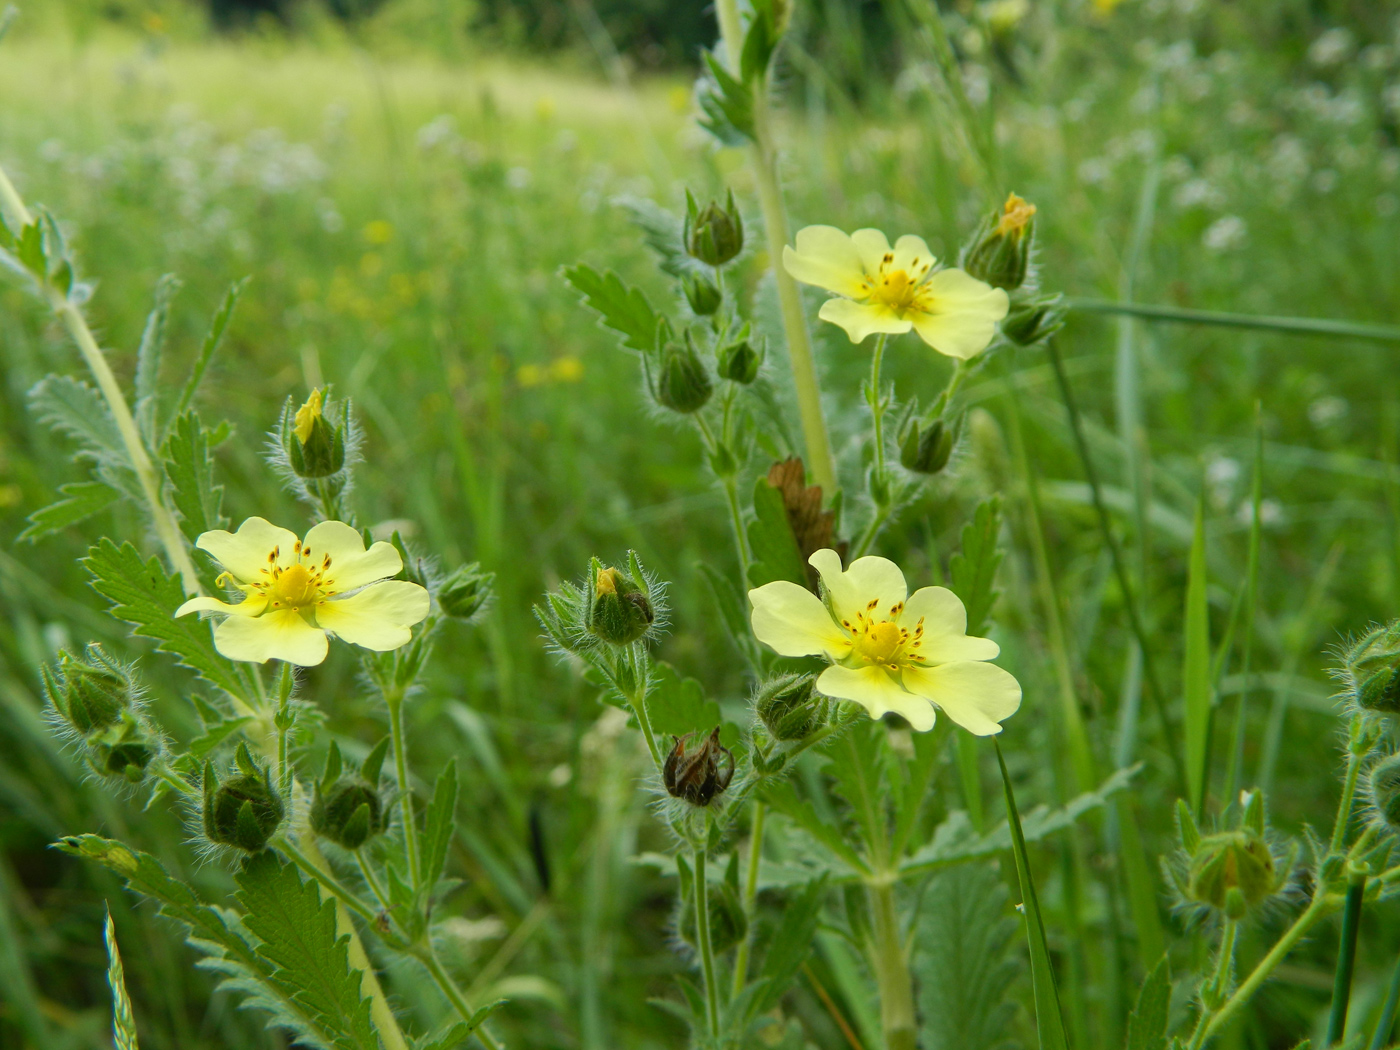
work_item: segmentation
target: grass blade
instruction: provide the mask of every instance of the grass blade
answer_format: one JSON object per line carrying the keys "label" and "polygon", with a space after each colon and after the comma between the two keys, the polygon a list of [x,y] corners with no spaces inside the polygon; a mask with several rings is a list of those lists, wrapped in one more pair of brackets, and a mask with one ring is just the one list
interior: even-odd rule
{"label": "grass blade", "polygon": [[1022,898],[1029,945],[1037,1026],[1041,1050],[1069,1050],[1043,922],[1034,885],[1031,876],[1025,842],[1011,784],[998,739],[994,735],[993,739],[1003,784],[1009,825],[1012,835],[1013,851]]}
{"label": "grass blade", "polygon": [[131,1004],[125,988],[123,967],[116,940],[116,933],[109,909],[106,915],[104,935],[109,959],[107,975],[113,998],[113,1040],[116,1050],[138,1050],[137,1032]]}
{"label": "grass blade", "polygon": [[1199,819],[1205,798],[1209,759],[1212,687],[1205,541],[1204,504],[1198,500],[1190,559],[1184,618],[1183,690],[1185,709],[1185,740],[1190,804]]}

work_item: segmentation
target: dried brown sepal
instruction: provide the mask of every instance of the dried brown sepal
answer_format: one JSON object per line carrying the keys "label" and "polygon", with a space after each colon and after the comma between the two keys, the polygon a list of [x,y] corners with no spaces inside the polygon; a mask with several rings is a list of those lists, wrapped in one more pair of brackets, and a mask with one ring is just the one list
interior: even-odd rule
{"label": "dried brown sepal", "polygon": [[808,560],[815,551],[829,548],[835,549],[845,563],[848,547],[848,542],[836,540],[834,536],[835,511],[822,509],[823,491],[820,485],[806,486],[804,464],[799,456],[772,465],[767,476],[768,483],[780,491],[789,523],[798,546],[807,575],[809,587],[817,591],[819,576]]}
{"label": "dried brown sepal", "polygon": [[695,750],[687,750],[693,734],[689,733],[674,739],[674,744],[663,765],[663,780],[669,794],[697,806],[708,806],[712,800],[728,788],[735,772],[735,761],[732,752],[719,743],[720,728],[716,727]]}

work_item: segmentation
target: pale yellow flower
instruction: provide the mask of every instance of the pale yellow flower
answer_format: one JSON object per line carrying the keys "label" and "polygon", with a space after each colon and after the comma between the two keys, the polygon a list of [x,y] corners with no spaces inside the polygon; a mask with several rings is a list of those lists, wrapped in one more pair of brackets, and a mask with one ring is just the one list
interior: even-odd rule
{"label": "pale yellow flower", "polygon": [[967,360],[984,350],[994,337],[996,324],[1006,316],[1010,304],[1007,294],[955,268],[935,269],[937,260],[920,236],[902,235],[892,249],[882,231],[861,228],[849,235],[833,226],[809,226],[798,232],[795,247],[785,247],[783,261],[787,272],[797,280],[837,294],[823,305],[818,316],[843,328],[855,344],[876,333],[901,334],[913,330],[930,346],[947,356]]}
{"label": "pale yellow flower", "polygon": [[313,389],[307,401],[295,412],[293,430],[298,440],[303,446],[309,441],[316,421],[322,417],[323,400],[320,388]]}
{"label": "pale yellow flower", "polygon": [[825,600],[793,582],[777,581],[749,591],[755,637],[782,656],[824,656],[831,664],[818,678],[816,688],[825,695],[862,704],[874,718],[892,711],[904,717],[916,731],[932,729],[938,708],[972,734],[982,736],[1000,733],[1000,723],[1019,708],[1022,688],[1010,673],[988,662],[1000,653],[995,641],[966,635],[966,610],[955,594],[943,587],[925,587],[909,595],[903,573],[891,560],[863,556],[843,572],[839,555],[832,549],[814,552],[809,561],[820,573]]}
{"label": "pale yellow flower", "polygon": [[219,530],[202,533],[195,544],[212,555],[226,570],[219,579],[244,592],[244,600],[233,605],[212,597],[196,597],[182,604],[176,616],[202,610],[228,614],[214,631],[215,648],[229,659],[261,663],[272,658],[307,667],[323,662],[328,650],[327,633],[374,651],[391,651],[411,641],[411,627],[427,617],[430,602],[427,590],[415,583],[387,579],[402,571],[402,559],[392,543],[376,542],[366,550],[359,532],[345,523],[327,520],[312,527],[304,539],[257,516],[245,520],[236,533]]}

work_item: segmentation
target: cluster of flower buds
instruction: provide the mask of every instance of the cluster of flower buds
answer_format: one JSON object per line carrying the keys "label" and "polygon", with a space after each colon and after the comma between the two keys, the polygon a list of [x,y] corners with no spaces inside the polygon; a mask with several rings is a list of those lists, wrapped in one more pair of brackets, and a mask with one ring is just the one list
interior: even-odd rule
{"label": "cluster of flower buds", "polygon": [[1207,835],[1201,833],[1187,803],[1178,799],[1177,812],[1180,837],[1186,870],[1177,879],[1177,888],[1188,903],[1238,921],[1252,910],[1284,893],[1297,855],[1291,851],[1285,858],[1277,855],[1267,833],[1264,794],[1256,789],[1241,794],[1242,811],[1237,826]]}
{"label": "cluster of flower buds", "polygon": [[344,773],[341,753],[336,743],[331,744],[322,778],[314,785],[310,816],[311,829],[318,835],[348,850],[357,850],[373,837],[383,833],[387,829],[389,808],[380,784],[381,769],[389,746],[389,738],[385,738],[368,755],[357,772]]}
{"label": "cluster of flower buds", "polygon": [[495,572],[482,572],[479,563],[472,563],[455,569],[437,588],[436,597],[442,611],[455,619],[470,620],[483,610],[489,602],[493,592]]}
{"label": "cluster of flower buds", "polygon": [[962,253],[961,266],[967,273],[989,284],[1006,290],[1011,296],[1010,310],[1001,325],[1002,335],[1018,345],[1029,346],[1042,342],[1063,327],[1065,314],[1062,295],[1038,295],[1034,259],[1035,221],[1036,207],[1012,192],[1000,210],[986,217]]}
{"label": "cluster of flower buds", "polygon": [[643,638],[655,623],[655,611],[647,591],[635,580],[616,567],[596,568],[593,575],[592,588],[593,594],[585,624],[589,632],[606,642],[619,646],[628,645]]}
{"label": "cluster of flower buds", "polygon": [[744,245],[744,232],[742,218],[735,204],[731,189],[724,206],[713,200],[700,210],[693,196],[687,190],[687,210],[683,231],[683,242],[687,253],[694,259],[711,267],[720,267],[730,262],[740,254]]}
{"label": "cluster of flower buds", "polygon": [[698,746],[692,747],[693,732],[674,739],[674,745],[663,763],[663,781],[669,795],[699,807],[706,807],[729,787],[735,772],[734,754],[719,741],[720,728],[716,728],[702,739]]}
{"label": "cluster of flower buds", "polygon": [[270,770],[253,759],[245,743],[240,743],[235,755],[235,767],[223,779],[217,774],[211,762],[206,761],[203,773],[203,804],[202,821],[205,834],[211,842],[251,853],[261,852],[286,818],[286,805],[272,782]]}
{"label": "cluster of flower buds", "polygon": [[81,657],[63,651],[55,667],[44,667],[42,676],[52,718],[64,733],[80,741],[86,763],[102,777],[120,777],[133,784],[143,781],[148,767],[164,747],[161,735],[141,711],[140,690],[132,670],[109,656],[98,643],[90,643]]}
{"label": "cluster of flower buds", "polygon": [[[348,403],[342,401],[333,408],[320,388],[312,391],[306,402],[293,413],[290,400],[284,410],[279,427],[281,443],[293,472],[298,478],[316,480],[331,478],[342,471],[346,463],[346,449],[350,426]],[[334,418],[326,418],[329,410]]]}
{"label": "cluster of flower buds", "polygon": [[791,742],[804,740],[826,724],[829,705],[827,700],[815,691],[816,674],[781,674],[763,683],[754,699],[754,707],[760,721],[775,741]]}
{"label": "cluster of flower buds", "polygon": [[1400,834],[1400,754],[1391,754],[1380,759],[1369,769],[1365,784],[1367,794],[1375,820],[1386,827],[1393,834]]}
{"label": "cluster of flower buds", "polygon": [[[739,944],[747,934],[748,922],[739,892],[737,854],[731,854],[731,862],[722,881],[707,885],[706,909],[712,952],[722,954]],[[693,950],[698,949],[696,910],[694,906],[694,877],[684,857],[678,857],[678,864],[681,868],[683,891],[678,902],[679,914],[676,929],[681,940]]]}

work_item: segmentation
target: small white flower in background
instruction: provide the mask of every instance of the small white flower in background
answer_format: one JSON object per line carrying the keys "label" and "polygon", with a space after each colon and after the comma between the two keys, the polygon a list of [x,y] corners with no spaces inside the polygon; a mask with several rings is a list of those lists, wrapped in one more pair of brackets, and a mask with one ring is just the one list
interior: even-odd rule
{"label": "small white flower in background", "polygon": [[1241,474],[1241,465],[1237,459],[1220,455],[1207,464],[1205,475],[1212,505],[1218,510],[1227,509],[1234,493],[1234,487]]}
{"label": "small white flower in background", "polygon": [[1215,221],[1205,232],[1202,239],[1203,246],[1208,250],[1214,252],[1223,252],[1243,246],[1247,236],[1247,226],[1242,218],[1232,215],[1226,215]]}
{"label": "small white flower in background", "polygon": [[1317,38],[1310,47],[1308,53],[1309,61],[1320,67],[1330,67],[1344,61],[1351,53],[1353,46],[1353,37],[1347,29],[1338,27],[1326,31]]}
{"label": "small white flower in background", "polygon": [[328,652],[327,633],[376,652],[397,649],[411,640],[411,626],[427,618],[430,602],[427,590],[416,583],[388,579],[402,571],[402,559],[392,544],[377,541],[366,550],[359,532],[345,523],[328,520],[312,527],[304,539],[257,516],[245,520],[236,533],[219,530],[202,533],[195,545],[213,556],[226,570],[218,580],[244,592],[243,601],[233,605],[212,597],[196,597],[182,604],[175,615],[204,611],[229,614],[214,630],[215,648],[228,659],[261,663],[274,658],[304,667],[322,663]]}
{"label": "small white flower in background", "polygon": [[1345,419],[1349,410],[1349,403],[1340,396],[1331,395],[1317,398],[1310,403],[1307,410],[1309,419],[1315,427],[1324,428]]}
{"label": "small white flower in background", "polygon": [[891,561],[878,557],[860,557],[844,572],[837,551],[823,548],[808,559],[820,574],[825,601],[798,584],[779,580],[749,591],[754,636],[782,656],[824,656],[831,664],[819,677],[815,687],[826,696],[858,702],[875,718],[892,711],[904,717],[917,732],[932,729],[938,708],[966,730],[980,736],[999,734],[1002,722],[1019,708],[1022,690],[1012,674],[990,663],[1000,652],[995,641],[966,635],[966,610],[956,595],[942,587],[925,587],[909,595],[902,571]]}

